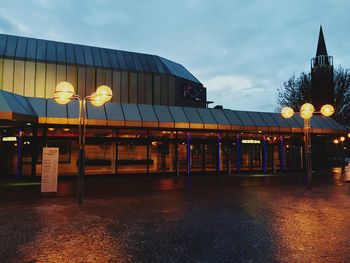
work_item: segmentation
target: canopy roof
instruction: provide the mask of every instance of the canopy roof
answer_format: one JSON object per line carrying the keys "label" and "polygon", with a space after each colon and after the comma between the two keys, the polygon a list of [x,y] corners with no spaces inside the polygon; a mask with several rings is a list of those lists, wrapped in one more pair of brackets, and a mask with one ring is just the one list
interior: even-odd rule
{"label": "canopy roof", "polygon": [[[224,130],[241,131],[284,132],[303,133],[303,121],[300,116],[296,115],[289,119],[285,119],[278,113],[239,111],[224,109],[194,108],[186,107],[155,105],[131,104],[108,103],[101,107],[94,107],[88,101],[87,106],[87,125],[110,127],[138,127],[161,128],[169,128],[201,130]],[[77,125],[79,116],[78,101],[73,101],[66,105],[57,104],[53,99],[25,97],[12,93],[4,91],[0,91],[0,120],[21,121],[31,122],[39,124],[62,125]],[[312,132],[321,134],[344,133],[347,129],[329,117],[319,116],[314,116],[311,120]]]}
{"label": "canopy roof", "polygon": [[129,71],[145,72],[161,74],[168,74],[195,82],[200,84],[200,81],[195,77],[182,65],[173,61],[163,58],[159,56],[111,49],[101,48],[83,45],[23,37],[10,35],[0,34],[0,57],[23,60],[36,61],[47,63],[52,63],[87,66]]}

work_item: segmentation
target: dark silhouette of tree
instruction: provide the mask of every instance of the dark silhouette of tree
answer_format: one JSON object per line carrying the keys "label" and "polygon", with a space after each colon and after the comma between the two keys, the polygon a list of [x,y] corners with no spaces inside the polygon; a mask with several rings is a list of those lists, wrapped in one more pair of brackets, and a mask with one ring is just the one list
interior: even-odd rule
{"label": "dark silhouette of tree", "polygon": [[214,106],[214,109],[223,109],[223,106],[221,105],[218,105]]}
{"label": "dark silhouette of tree", "polygon": [[[303,72],[297,77],[294,75],[292,76],[285,82],[282,85],[278,90],[278,96],[277,101],[278,107],[276,111],[280,111],[282,107],[287,106],[292,107],[295,111],[299,111],[302,104],[311,101],[311,74]],[[338,69],[334,69],[334,78],[335,98],[333,106],[334,106],[335,110],[334,118],[341,123],[349,125],[350,123],[350,69],[345,69],[341,67],[336,68]]]}

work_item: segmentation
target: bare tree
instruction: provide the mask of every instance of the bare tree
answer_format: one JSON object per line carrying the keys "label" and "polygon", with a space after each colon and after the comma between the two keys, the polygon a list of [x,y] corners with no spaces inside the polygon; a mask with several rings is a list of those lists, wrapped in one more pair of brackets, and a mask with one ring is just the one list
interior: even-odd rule
{"label": "bare tree", "polygon": [[[282,85],[278,90],[278,95],[277,100],[278,108],[275,110],[279,112],[282,107],[287,106],[292,107],[296,111],[298,111],[303,103],[311,101],[311,74],[303,72],[297,77],[294,75],[292,76],[285,82]],[[334,80],[335,96],[334,103],[335,111],[334,118],[341,123],[344,124],[350,125],[350,69],[343,69],[342,67],[338,67],[338,68],[334,70]]]}

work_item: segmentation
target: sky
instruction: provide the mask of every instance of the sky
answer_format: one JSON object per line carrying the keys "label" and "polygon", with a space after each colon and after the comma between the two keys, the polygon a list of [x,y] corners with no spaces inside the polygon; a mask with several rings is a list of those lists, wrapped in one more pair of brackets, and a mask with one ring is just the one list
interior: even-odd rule
{"label": "sky", "polygon": [[323,28],[328,54],[334,57],[334,67],[350,68],[349,35],[350,17],[348,13],[350,9],[350,0],[295,0],[291,1],[281,0],[178,0],[174,1],[158,0],[86,0],[82,1],[68,0],[1,0],[0,25],[1,33],[61,41],[159,55],[184,65],[190,72],[200,80],[207,89],[208,100],[214,101],[214,105],[222,105],[226,108],[239,110],[272,111],[276,110],[277,90],[290,76],[310,71],[310,59],[315,56],[320,24]]}

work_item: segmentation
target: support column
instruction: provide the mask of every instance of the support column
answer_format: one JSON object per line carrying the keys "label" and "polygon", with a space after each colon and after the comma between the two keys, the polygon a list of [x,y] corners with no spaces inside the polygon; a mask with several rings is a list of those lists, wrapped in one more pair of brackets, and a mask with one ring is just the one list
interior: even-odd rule
{"label": "support column", "polygon": [[216,171],[217,175],[220,175],[220,143],[221,139],[220,134],[219,132],[217,135],[217,149],[216,164]]}
{"label": "support column", "polygon": [[280,136],[280,171],[281,173],[284,172],[284,163],[285,159],[284,146],[284,140],[283,136]]}
{"label": "support column", "polygon": [[37,134],[37,127],[33,127],[33,133],[32,138],[33,138],[31,142],[31,153],[32,157],[31,166],[31,177],[35,177],[36,175],[36,167],[38,155],[38,146],[37,141],[38,143]]}
{"label": "support column", "polygon": [[178,133],[176,130],[176,134],[175,149],[175,159],[176,171],[176,175],[179,176],[180,176],[180,170],[178,156]]}
{"label": "support column", "polygon": [[241,168],[241,147],[240,136],[238,133],[236,138],[237,150],[237,172],[239,175]]}
{"label": "support column", "polygon": [[22,146],[21,133],[21,129],[18,129],[17,142],[17,165],[16,176],[19,180],[22,176]]}
{"label": "support column", "polygon": [[187,132],[187,175],[190,175],[190,160],[191,162],[190,158],[191,156],[190,147],[190,132]]}
{"label": "support column", "polygon": [[148,176],[149,174],[149,168],[150,152],[150,145],[149,134],[149,130],[147,130],[147,141],[146,139],[147,147],[147,155],[146,166],[147,164],[146,170]]}
{"label": "support column", "polygon": [[266,139],[266,135],[263,135],[263,171],[265,175],[267,172],[267,150]]}

